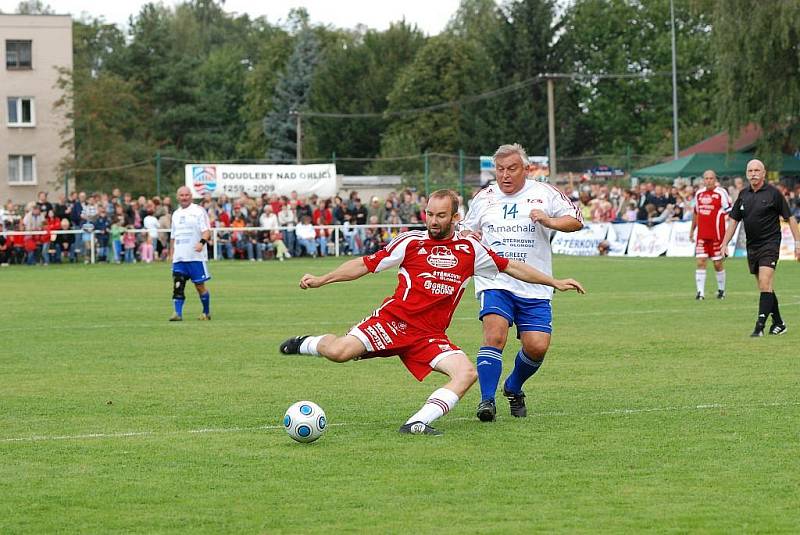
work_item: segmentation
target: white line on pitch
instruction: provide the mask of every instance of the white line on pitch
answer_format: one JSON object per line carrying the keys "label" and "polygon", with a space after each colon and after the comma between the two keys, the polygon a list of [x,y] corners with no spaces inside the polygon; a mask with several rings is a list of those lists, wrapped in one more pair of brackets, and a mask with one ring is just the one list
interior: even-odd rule
{"label": "white line on pitch", "polygon": [[[94,439],[163,436],[187,434],[208,434],[246,432],[283,429],[283,425],[262,425],[264,426],[217,428],[203,428],[187,430],[122,432],[116,433],[93,433],[70,435],[16,437],[0,439],[0,443],[10,443],[31,442]],[[554,412],[534,413],[533,417],[554,417],[571,416],[575,417],[642,414],[657,412],[697,411],[701,410],[720,409],[764,408],[798,406],[800,402],[762,402],[742,406],[714,403],[689,406],[673,406],[635,409],[617,409],[587,413]],[[355,426],[378,425],[384,422],[349,422],[328,424],[334,427],[350,427]],[[449,421],[473,421],[472,417],[448,418]]]}

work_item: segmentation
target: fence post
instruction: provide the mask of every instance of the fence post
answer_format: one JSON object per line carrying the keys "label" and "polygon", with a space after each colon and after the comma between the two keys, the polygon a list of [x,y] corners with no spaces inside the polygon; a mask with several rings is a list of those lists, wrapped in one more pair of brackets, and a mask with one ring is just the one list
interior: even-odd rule
{"label": "fence post", "polygon": [[424,176],[425,192],[427,198],[429,195],[429,155],[427,150],[424,154]]}
{"label": "fence post", "polygon": [[90,245],[89,245],[91,249],[90,256],[90,260],[91,264],[95,264],[95,233],[96,232],[92,231],[90,239]]}
{"label": "fence post", "polygon": [[340,226],[337,225],[334,230],[335,255],[337,258],[340,254],[339,232]]}
{"label": "fence post", "polygon": [[464,153],[463,149],[459,149],[459,177],[460,193],[463,200],[465,197],[465,185],[464,180],[465,182],[464,169]]}
{"label": "fence post", "polygon": [[212,259],[216,261],[217,259],[217,228],[216,227],[212,228],[211,227],[212,237]]}
{"label": "fence post", "polygon": [[156,193],[159,198],[161,195],[160,188],[161,190],[161,156],[160,151],[157,151],[155,156],[156,170],[156,189],[157,189]]}

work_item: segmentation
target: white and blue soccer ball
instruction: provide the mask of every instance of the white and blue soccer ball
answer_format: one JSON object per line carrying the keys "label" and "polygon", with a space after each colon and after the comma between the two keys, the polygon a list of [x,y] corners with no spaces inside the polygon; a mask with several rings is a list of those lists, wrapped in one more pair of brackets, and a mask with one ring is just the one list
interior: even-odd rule
{"label": "white and blue soccer ball", "polygon": [[323,434],[327,427],[327,421],[325,413],[322,408],[313,402],[309,401],[298,401],[289,407],[285,414],[283,422],[284,428],[291,438],[302,443],[309,443],[315,441]]}

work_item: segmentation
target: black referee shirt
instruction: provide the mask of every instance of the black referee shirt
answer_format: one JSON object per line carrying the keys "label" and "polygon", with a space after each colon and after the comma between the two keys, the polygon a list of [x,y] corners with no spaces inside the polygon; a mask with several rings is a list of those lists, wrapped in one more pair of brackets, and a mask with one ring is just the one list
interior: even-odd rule
{"label": "black referee shirt", "polygon": [[778,189],[766,183],[757,191],[753,191],[752,186],[741,191],[729,215],[736,221],[743,221],[746,234],[748,249],[757,249],[766,245],[780,247],[781,233],[779,218],[789,219],[790,213],[787,201]]}

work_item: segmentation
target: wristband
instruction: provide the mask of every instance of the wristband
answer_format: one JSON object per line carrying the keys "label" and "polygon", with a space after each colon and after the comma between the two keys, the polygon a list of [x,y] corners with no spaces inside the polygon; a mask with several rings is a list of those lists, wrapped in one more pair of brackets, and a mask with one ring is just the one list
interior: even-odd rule
{"label": "wristband", "polygon": [[200,241],[201,244],[206,245],[208,243],[206,239],[202,238]]}

